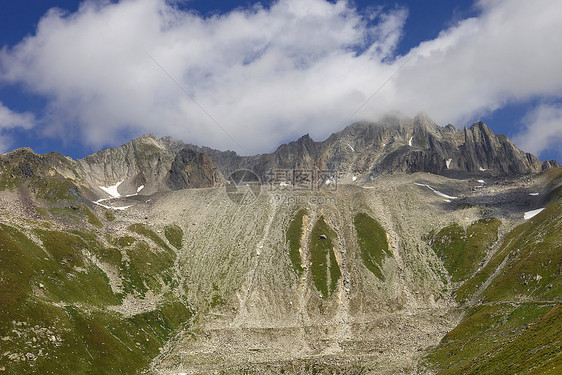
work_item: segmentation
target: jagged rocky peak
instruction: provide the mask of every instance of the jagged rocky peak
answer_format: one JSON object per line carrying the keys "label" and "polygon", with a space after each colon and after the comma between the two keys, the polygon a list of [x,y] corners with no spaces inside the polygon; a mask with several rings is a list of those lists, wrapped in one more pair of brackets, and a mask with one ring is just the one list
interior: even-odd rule
{"label": "jagged rocky peak", "polygon": [[283,144],[278,147],[276,152],[284,152],[291,151],[289,152],[298,151],[308,150],[314,148],[318,142],[316,142],[312,139],[308,133],[299,138],[298,140],[289,142],[290,143]]}
{"label": "jagged rocky peak", "polygon": [[544,165],[539,159],[530,153],[526,153],[516,147],[505,135],[501,134],[496,135],[484,122],[477,122],[469,128],[464,128],[464,143],[461,147],[461,153],[458,165],[460,169],[470,172],[481,172],[488,171],[492,174],[500,175],[511,174],[522,174],[538,172],[543,170]]}
{"label": "jagged rocky peak", "polygon": [[560,165],[556,160],[552,160],[548,161],[548,160],[543,162],[542,169],[544,170],[552,168],[556,168],[560,167]]}
{"label": "jagged rocky peak", "polygon": [[110,148],[103,150],[79,160],[78,161],[89,181],[92,186],[110,186],[115,184],[121,182],[119,189],[121,194],[131,194],[135,192],[138,187],[133,185],[145,185],[146,188],[156,191],[159,187],[156,179],[151,177],[149,182],[148,174],[157,176],[163,160],[169,159],[173,160],[173,155],[167,151],[161,142],[155,137],[151,135],[145,135],[121,146]]}
{"label": "jagged rocky peak", "polygon": [[40,177],[60,175],[64,178],[78,179],[79,175],[76,170],[76,162],[70,158],[55,152],[51,152],[44,154],[36,154],[30,147],[23,147],[0,155],[0,163],[2,166],[2,173],[6,175],[13,176],[13,178],[28,178],[34,176]]}
{"label": "jagged rocky peak", "polygon": [[427,113],[423,112],[419,112],[413,119],[413,123],[419,126],[426,126],[428,127],[435,128],[438,126],[430,117]]}
{"label": "jagged rocky peak", "polygon": [[380,173],[403,173],[426,172],[451,176],[455,174],[486,175],[500,175],[533,173],[558,164],[555,162],[542,164],[537,158],[518,149],[503,135],[496,135],[483,123],[477,123],[467,129],[460,130],[449,124],[444,127],[438,126],[426,113],[420,113],[413,118],[397,113],[391,113],[374,122],[361,121],[353,124],[331,135],[325,141],[314,141],[307,133],[296,141],[281,145],[274,153],[245,157],[229,157],[224,153],[214,150],[209,154],[217,166],[223,173],[240,168],[252,169],[263,177],[271,169],[287,169],[314,168],[335,170],[357,180],[361,176],[367,179]]}
{"label": "jagged rocky peak", "polygon": [[220,179],[210,158],[198,151],[188,150],[188,146],[169,137],[159,138],[149,133],[119,147],[108,148],[79,160],[78,161],[91,186],[95,189],[100,190],[99,186],[112,186],[119,183],[118,194],[127,195],[137,193],[142,185],[142,194],[149,194],[160,191],[176,190],[182,188],[212,186]]}
{"label": "jagged rocky peak", "polygon": [[294,167],[311,164],[308,158],[315,156],[315,167],[328,168],[356,175],[360,173],[374,175],[381,173],[401,173],[428,172],[438,174],[462,173],[500,175],[534,173],[555,163],[541,163],[537,158],[518,149],[503,135],[496,135],[482,121],[473,125],[468,129],[458,130],[450,123],[445,127],[438,126],[426,113],[419,113],[413,119],[398,113],[392,113],[375,122],[358,122],[349,126],[342,131],[333,134],[324,142],[315,142],[307,135],[297,141],[281,147],[274,153],[274,160],[280,162],[275,166],[287,168],[291,161]]}

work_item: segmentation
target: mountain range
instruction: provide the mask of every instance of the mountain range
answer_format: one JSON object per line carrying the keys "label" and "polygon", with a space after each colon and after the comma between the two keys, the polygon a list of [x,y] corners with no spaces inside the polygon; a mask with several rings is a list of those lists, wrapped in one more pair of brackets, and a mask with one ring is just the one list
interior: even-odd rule
{"label": "mountain range", "polygon": [[268,180],[268,174],[273,170],[314,170],[335,171],[343,182],[353,181],[366,182],[381,174],[425,172],[451,177],[459,175],[486,176],[504,176],[536,173],[559,165],[556,160],[542,162],[533,155],[519,150],[505,135],[495,135],[483,122],[475,123],[469,128],[458,130],[452,125],[441,127],[437,125],[425,114],[420,114],[413,119],[399,115],[390,115],[375,123],[356,123],[320,142],[313,141],[307,133],[296,141],[281,145],[273,153],[250,156],[241,156],[232,151],[222,151],[186,144],[167,137],[159,139],[152,135],[145,135],[122,146],[103,150],[79,160],[72,160],[53,153],[38,155],[25,148],[5,154],[0,161],[5,165],[18,166],[15,176],[29,177],[35,164],[54,169],[54,173],[63,178],[69,178],[82,188],[87,198],[100,193],[99,185],[111,185],[123,180],[120,190],[125,194],[133,194],[138,186],[143,185],[145,195],[156,192],[216,186],[221,184],[233,172],[240,169],[248,169],[257,174],[265,184]]}
{"label": "mountain range", "polygon": [[317,143],[308,134],[267,154],[245,156],[148,135],[75,161],[58,153],[36,154],[28,147],[0,154],[0,373],[19,374],[184,374],[232,373],[237,374],[392,374],[396,373],[439,374],[556,374],[561,371],[562,301],[562,169],[556,161],[543,161],[518,149],[506,136],[494,134],[482,121],[462,130],[438,126],[424,113],[412,118],[393,113],[374,123],[357,122]]}

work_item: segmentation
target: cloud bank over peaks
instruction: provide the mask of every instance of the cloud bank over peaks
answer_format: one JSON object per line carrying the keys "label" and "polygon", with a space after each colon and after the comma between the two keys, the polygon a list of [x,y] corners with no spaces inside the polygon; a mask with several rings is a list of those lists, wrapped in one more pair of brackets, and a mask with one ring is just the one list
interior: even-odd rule
{"label": "cloud bank over peaks", "polygon": [[544,104],[539,106],[523,118],[524,129],[512,140],[525,150],[539,156],[545,149],[553,148],[558,155],[562,155],[562,105],[550,104]]}
{"label": "cloud bank over peaks", "polygon": [[[441,124],[451,123],[461,126],[508,103],[541,96],[560,98],[562,94],[562,76],[558,73],[562,60],[562,24],[556,15],[562,14],[562,2],[554,0],[522,1],[481,0],[478,4],[481,14],[442,31],[436,39],[424,42],[404,56],[395,55],[408,15],[407,8],[373,9],[368,13],[360,13],[348,1],[302,0],[278,0],[269,9],[257,4],[250,8],[204,17],[162,0],[123,0],[118,3],[87,1],[72,15],[53,9],[42,18],[35,33],[11,48],[0,51],[0,84],[20,85],[48,99],[47,115],[43,122],[48,135],[65,137],[73,133],[89,146],[118,144],[130,137],[150,132],[160,135],[170,135],[188,142],[249,154],[270,151],[282,142],[309,132],[313,138],[322,139],[346,125],[351,115],[393,75],[391,80],[361,110],[352,120],[375,119],[393,109],[409,115],[424,111]],[[219,127],[233,136],[240,149]],[[533,135],[537,128],[529,124],[528,132]],[[189,94],[183,93],[172,79]],[[213,117],[212,121],[199,105]]]}

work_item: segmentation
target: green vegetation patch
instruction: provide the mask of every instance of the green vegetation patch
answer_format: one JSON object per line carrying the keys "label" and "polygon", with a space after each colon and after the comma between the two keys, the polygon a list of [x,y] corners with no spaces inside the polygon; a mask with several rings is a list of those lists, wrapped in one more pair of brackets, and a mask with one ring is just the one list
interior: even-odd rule
{"label": "green vegetation patch", "polygon": [[452,281],[460,281],[465,280],[471,276],[477,269],[489,249],[497,239],[497,234],[501,221],[495,218],[485,218],[477,221],[469,226],[466,230],[456,223],[450,225],[440,230],[432,239],[432,248],[435,252],[443,261],[445,267],[451,276]]}
{"label": "green vegetation patch", "polygon": [[112,212],[113,211],[108,209],[104,211],[104,215],[107,221],[111,222],[115,220],[115,214]]}
{"label": "green vegetation patch", "polygon": [[46,220],[49,218],[49,214],[46,208],[42,207],[36,207],[36,209],[35,209],[37,213],[41,219]]}
{"label": "green vegetation patch", "polygon": [[494,279],[484,292],[484,299],[493,301],[504,300],[561,300],[562,292],[562,279],[560,275],[562,271],[562,201],[552,205],[526,223],[523,228],[516,228],[517,232],[523,230],[516,240],[509,243],[500,250],[502,254],[507,253],[507,261],[500,275]]}
{"label": "green vegetation patch", "polygon": [[100,220],[90,208],[84,204],[77,204],[73,205],[61,207],[51,207],[46,211],[41,208],[37,208],[38,212],[41,210],[44,212],[43,218],[48,218],[47,212],[52,215],[55,219],[62,221],[66,223],[70,222],[77,223],[85,223],[86,221],[92,225],[98,228],[102,228],[104,226]]}
{"label": "green vegetation patch", "polygon": [[382,270],[382,263],[386,257],[392,257],[391,251],[389,251],[386,233],[379,223],[365,213],[358,213],[354,219],[354,224],[357,234],[358,245],[359,245],[361,257],[366,267],[376,276],[383,281],[385,280]]}
{"label": "green vegetation patch", "polygon": [[323,217],[320,217],[313,227],[310,237],[311,267],[311,271],[314,284],[321,294],[324,299],[328,297],[336,290],[338,281],[341,276],[341,272],[335,256],[333,243],[337,237],[336,233],[327,225]]}
{"label": "green vegetation patch", "polygon": [[80,237],[84,244],[87,251],[91,253],[96,256],[98,260],[104,263],[112,265],[117,267],[121,264],[122,258],[122,254],[117,248],[113,247],[107,247],[99,238],[95,232],[86,230],[74,230],[69,232],[70,233],[79,237]]}
{"label": "green vegetation patch", "polygon": [[174,258],[167,252],[155,252],[151,251],[149,245],[143,241],[137,241],[131,248],[127,249],[127,254],[130,262],[123,262],[122,268],[126,275],[124,285],[126,292],[130,292],[134,291],[143,295],[149,288],[156,293],[161,292],[163,286],[162,282],[171,287],[176,287],[173,275]]}
{"label": "green vegetation patch", "polygon": [[289,257],[292,265],[295,272],[299,277],[302,275],[303,271],[302,261],[300,253],[301,245],[301,240],[303,232],[303,219],[306,214],[307,213],[305,209],[300,209],[292,220],[287,230],[286,236],[286,240],[289,246]]}
{"label": "green vegetation patch", "polygon": [[97,266],[84,262],[83,251],[93,251],[94,247],[89,242],[74,234],[56,231],[37,230],[36,233],[43,243],[44,249],[50,256],[43,260],[48,260],[41,270],[41,274],[37,276],[37,283],[44,285],[44,293],[53,300],[71,303],[82,303],[100,306],[115,304],[119,302],[111,290],[107,276]]}
{"label": "green vegetation patch", "polygon": [[501,373],[518,374],[558,374],[562,368],[562,354],[560,340],[562,336],[562,306],[560,299],[562,288],[560,273],[562,262],[562,201],[557,201],[533,218],[512,230],[505,238],[500,248],[484,268],[461,286],[457,292],[457,300],[465,301],[471,298],[479,287],[502,265],[501,270],[477,299],[484,301],[471,309],[460,324],[445,336],[438,347],[427,357],[428,363],[440,370],[442,374],[497,374]]}
{"label": "green vegetation patch", "polygon": [[103,226],[102,222],[100,220],[90,208],[85,205],[82,205],[82,208],[86,215],[89,223],[98,228],[102,228]]}
{"label": "green vegetation patch", "polygon": [[[12,336],[2,342],[2,350],[11,354],[22,353],[17,360],[2,360],[2,364],[10,374],[25,374],[29,373],[46,374],[138,374],[148,365],[151,359],[159,353],[159,349],[176,329],[191,318],[191,311],[178,301],[170,300],[156,310],[128,318],[124,318],[116,313],[99,310],[87,312],[75,306],[57,307],[36,301],[31,302],[22,310],[21,325],[12,328],[22,336],[16,337]],[[40,311],[37,318],[26,318],[27,312]],[[26,358],[27,352],[34,356],[32,362]]]}
{"label": "green vegetation patch", "polygon": [[35,191],[38,197],[50,202],[56,202],[62,200],[74,200],[74,196],[78,196],[78,189],[70,179],[66,179],[60,176],[55,176],[53,177],[39,177],[33,178],[30,182],[31,189]]}
{"label": "green vegetation patch", "polygon": [[18,318],[18,312],[25,302],[27,294],[31,292],[31,278],[41,274],[41,269],[46,268],[50,261],[44,259],[45,254],[42,250],[19,231],[6,225],[0,224],[0,299],[1,303],[0,314],[0,335],[8,333],[8,328],[6,323]]}
{"label": "green vegetation patch", "polygon": [[152,230],[145,224],[137,223],[138,224],[133,224],[128,227],[129,230],[136,233],[141,235],[151,240],[160,247],[165,250],[172,254],[176,254],[165,242],[162,238],[161,238]]}
{"label": "green vegetation patch", "polygon": [[0,190],[4,191],[7,190],[13,190],[15,187],[19,185],[19,179],[14,176],[6,166],[4,166],[0,172]]}
{"label": "green vegetation patch", "polygon": [[541,213],[512,230],[505,238],[500,248],[484,268],[461,286],[456,292],[455,298],[460,302],[468,300],[505,260],[505,265],[502,273],[491,284],[485,292],[485,298],[491,300],[499,300],[503,299],[516,300],[529,297],[545,299],[559,298],[562,293],[562,281],[559,276],[562,263],[562,199],[549,205]]}
{"label": "green vegetation patch", "polygon": [[131,284],[124,265],[134,269],[143,285],[162,291],[162,282],[173,286],[173,257],[167,252],[155,251],[144,241],[135,241],[126,249],[128,261],[124,261],[118,249],[106,246],[94,232],[84,230],[67,232],[30,229],[41,241],[36,243],[29,239],[26,232],[0,223],[0,346],[0,364],[8,374],[36,374],[138,374],[146,367],[162,346],[179,327],[188,323],[193,313],[171,293],[167,293],[156,310],[128,317],[123,316],[108,309],[108,305],[119,305],[119,300],[113,293],[106,275],[90,262],[86,254],[95,255],[98,260],[116,267],[125,287]]}
{"label": "green vegetation patch", "polygon": [[207,299],[208,299],[208,303],[210,308],[214,308],[218,306],[225,304],[223,303],[225,302],[217,285],[213,283],[212,288],[212,290]]}
{"label": "green vegetation patch", "polygon": [[179,226],[175,225],[169,225],[164,228],[164,232],[165,236],[171,245],[178,249],[178,250],[182,248],[183,244],[183,235],[184,235],[183,231]]}
{"label": "green vegetation patch", "polygon": [[136,240],[134,237],[130,236],[123,236],[118,238],[117,239],[117,243],[121,248],[129,246],[131,246]]}
{"label": "green vegetation patch", "polygon": [[556,374],[562,366],[562,351],[560,351],[560,338],[562,334],[562,310],[560,304],[555,305],[528,303],[517,306],[505,302],[491,305],[482,305],[473,309],[461,323],[444,337],[440,344],[427,358],[429,364],[439,370],[439,374],[516,374]]}

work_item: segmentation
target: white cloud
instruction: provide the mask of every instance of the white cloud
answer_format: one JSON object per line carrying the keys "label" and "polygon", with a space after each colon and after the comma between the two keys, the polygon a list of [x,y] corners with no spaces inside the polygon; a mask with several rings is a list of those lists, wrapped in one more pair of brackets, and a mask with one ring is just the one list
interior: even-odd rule
{"label": "white cloud", "polygon": [[[544,96],[559,98],[562,94],[562,76],[558,73],[562,62],[562,26],[557,15],[562,14],[562,2],[555,0],[482,0],[477,4],[482,10],[480,17],[465,20],[441,33],[436,39],[423,43],[404,56],[394,56],[408,14],[405,9],[373,10],[371,14],[360,14],[346,1],[330,2],[323,0],[280,0],[269,8],[256,6],[206,18],[179,9],[163,0],[124,0],[119,3],[85,2],[76,13],[67,15],[53,9],[43,17],[35,34],[14,47],[0,51],[0,81],[24,84],[30,91],[49,97],[48,134],[62,136],[78,133],[88,145],[117,144],[126,140],[120,137],[150,132],[160,135],[170,135],[189,142],[250,153],[270,151],[282,141],[309,132],[315,139],[322,139],[341,128],[350,115],[406,61],[406,65],[355,118],[373,119],[390,110],[398,110],[411,115],[423,109],[440,124],[451,122],[462,125],[509,102]],[[172,76],[243,146],[242,151],[154,64],[151,56]]]}
{"label": "white cloud", "polygon": [[13,111],[0,102],[0,129],[6,129],[21,128],[28,129],[34,126],[35,120],[35,116],[32,114],[27,112],[25,113],[20,113]]}
{"label": "white cloud", "polygon": [[562,155],[562,105],[553,105],[545,104],[539,106],[525,117],[523,121],[526,127],[512,140],[522,148],[538,156],[545,150],[550,148],[556,151],[558,155]]}
{"label": "white cloud", "polygon": [[4,152],[7,151],[9,146],[12,142],[10,135],[5,133],[10,130],[18,128],[29,129],[35,125],[35,116],[32,114],[27,112],[25,113],[20,113],[12,111],[11,109],[7,107],[0,101],[0,152]]}
{"label": "white cloud", "polygon": [[411,105],[423,108],[440,122],[474,120],[482,114],[503,106],[506,102],[526,100],[535,96],[562,96],[562,76],[558,73],[562,57],[562,40],[557,36],[562,35],[562,25],[556,15],[562,13],[562,2],[554,0],[545,0],[532,2],[516,0],[483,0],[479,2],[483,12],[480,17],[466,20],[455,27],[444,31],[434,40],[422,44],[411,52],[423,55],[406,68],[397,81],[396,89],[417,95]]}

